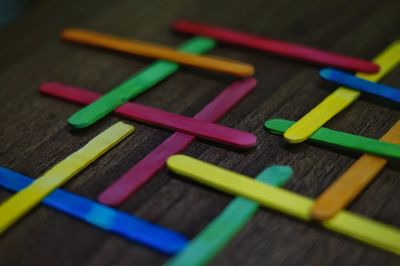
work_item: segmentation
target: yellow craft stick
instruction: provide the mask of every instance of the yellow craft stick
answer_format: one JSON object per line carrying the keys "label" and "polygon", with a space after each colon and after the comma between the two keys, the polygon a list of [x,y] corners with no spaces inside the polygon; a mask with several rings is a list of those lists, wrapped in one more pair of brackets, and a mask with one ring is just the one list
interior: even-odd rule
{"label": "yellow craft stick", "polygon": [[[344,87],[339,87],[319,104],[287,130],[284,134],[285,140],[291,143],[299,143],[304,141],[308,138],[328,121],[357,99],[361,93],[357,91]],[[373,82],[378,81],[392,70],[400,63],[400,41],[396,41],[389,46],[372,61],[380,66],[380,71],[374,74],[357,73],[356,76]]]}
{"label": "yellow craft stick", "polygon": [[204,56],[181,52],[171,48],[160,45],[145,42],[132,39],[126,39],[117,37],[88,30],[70,28],[63,31],[61,35],[62,39],[64,40],[105,48],[123,52],[153,58],[171,61],[187,65],[234,75],[240,77],[247,77],[254,74],[254,67],[251,65],[237,61],[231,60],[208,56]]}
{"label": "yellow craft stick", "polygon": [[[377,175],[384,167],[388,161],[382,158],[366,154],[358,159],[352,166],[317,198],[314,203],[311,210],[311,216],[317,220],[325,220],[335,216],[339,211],[347,206]],[[396,144],[400,144],[400,120],[379,140]]]}
{"label": "yellow craft stick", "polygon": [[[257,181],[251,178],[199,160],[183,155],[176,155],[169,158],[167,162],[168,167],[176,173],[190,178],[199,182],[230,194],[241,196],[257,202],[262,206],[273,209],[306,221],[311,221],[309,212],[314,200],[281,188],[271,186]],[[400,232],[396,227],[384,224],[362,216],[346,211],[340,211],[335,217],[320,224],[324,227],[394,253],[400,255]]]}
{"label": "yellow craft stick", "polygon": [[110,149],[123,139],[134,131],[134,127],[124,123],[118,122],[100,134],[90,141],[82,148],[54,166],[44,174],[37,179],[30,185],[7,200],[0,206],[0,234],[2,233],[14,223],[42,201],[46,196],[69,180],[75,175]]}

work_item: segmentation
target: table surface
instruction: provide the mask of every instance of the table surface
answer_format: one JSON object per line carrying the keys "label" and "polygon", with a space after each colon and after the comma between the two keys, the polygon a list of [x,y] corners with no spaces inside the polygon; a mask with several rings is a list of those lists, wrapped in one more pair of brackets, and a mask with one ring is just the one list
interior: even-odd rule
{"label": "table surface", "polygon": [[[174,19],[182,18],[219,25],[368,59],[372,58],[400,35],[400,1],[355,0],[305,1],[237,1],[204,0],[200,1],[112,1],[106,0],[60,1],[40,0],[23,18],[0,30],[0,119],[0,164],[29,176],[37,177],[51,166],[82,146],[90,139],[120,119],[111,115],[86,130],[73,131],[65,120],[81,107],[40,95],[37,89],[42,82],[57,81],[91,89],[103,93],[154,61],[146,59],[59,41],[59,33],[64,27],[75,26],[176,46],[189,37],[172,32],[168,24]],[[298,119],[330,93],[336,86],[319,79],[318,67],[273,56],[255,51],[220,44],[211,54],[241,60],[255,65],[258,88],[220,121],[223,125],[252,132],[258,136],[258,147],[244,152],[203,141],[196,141],[183,153],[253,177],[266,167],[277,163],[294,167],[295,175],[285,188],[312,197],[317,196],[360,155],[306,143],[293,146],[285,144],[281,136],[271,135],[263,129],[263,122],[270,118]],[[0,238],[0,265],[159,265],[167,260],[167,256],[98,229],[42,205],[34,210]],[[262,208],[211,264],[214,265],[400,265],[399,257],[340,235]],[[190,182],[163,169],[119,209],[183,233],[192,239],[228,204],[232,197]],[[129,121],[138,128],[136,133],[90,166],[63,187],[67,190],[94,199],[107,186],[171,135],[170,131]],[[183,67],[179,72],[138,97],[134,101],[191,117],[233,80],[229,76]],[[399,118],[399,108],[387,102],[380,101],[373,97],[362,96],[359,100],[329,122],[327,127],[376,138],[382,136]],[[389,224],[400,226],[400,169],[393,161],[348,209]],[[400,86],[400,72],[398,68],[382,80],[387,84]],[[4,200],[12,194],[0,190],[0,201]]]}

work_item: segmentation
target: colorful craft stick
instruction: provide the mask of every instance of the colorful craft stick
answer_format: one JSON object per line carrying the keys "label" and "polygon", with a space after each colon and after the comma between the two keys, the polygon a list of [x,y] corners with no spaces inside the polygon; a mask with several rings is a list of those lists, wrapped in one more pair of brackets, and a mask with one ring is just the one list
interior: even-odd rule
{"label": "colorful craft stick", "polygon": [[255,49],[289,58],[291,58],[321,65],[341,68],[353,71],[357,71],[369,73],[374,73],[379,70],[379,66],[368,61],[316,49],[296,44],[289,43],[282,41],[262,37],[225,28],[212,26],[188,21],[179,20],[174,22],[172,25],[173,29],[179,32],[196,35],[206,36],[225,43],[242,46],[243,47]]}
{"label": "colorful craft stick", "polygon": [[[179,65],[173,62],[161,61],[157,61],[138,73],[132,76],[127,80],[113,88],[107,93],[88,106],[83,108],[77,112],[68,119],[68,122],[74,127],[80,128],[89,126],[96,122],[122,105],[155,85],[173,74],[179,69]],[[204,53],[209,51],[216,46],[213,40],[205,38],[193,38],[183,44],[179,49],[180,51],[189,53],[198,54]]]}
{"label": "colorful craft stick", "polygon": [[[194,266],[205,265],[209,263],[250,220],[257,210],[259,206],[256,202],[240,197],[236,197],[214,220],[193,239],[189,243],[186,247],[164,265],[171,266],[184,266],[189,265]],[[266,169],[256,177],[256,181],[268,184],[272,186],[283,186],[289,179],[293,172],[292,168],[285,166],[273,166]]]}
{"label": "colorful craft stick", "polygon": [[[311,210],[311,216],[317,220],[325,220],[334,217],[339,211],[347,206],[353,199],[357,197],[361,192],[379,173],[384,167],[388,161],[382,158],[369,155],[363,155],[352,165],[330,186],[315,200]],[[385,141],[391,143],[400,144],[400,120],[381,138],[381,141]]]}
{"label": "colorful craft stick", "polygon": [[[226,127],[209,122],[195,119],[171,113],[158,109],[135,103],[128,102],[116,109],[115,113],[120,116],[142,122],[147,124],[165,127],[183,133],[188,134],[238,148],[249,148],[256,145],[256,136],[251,133]],[[89,104],[99,98],[100,94],[83,89],[74,87],[59,83],[45,83],[40,86],[40,92],[49,95],[74,102],[80,104]]]}
{"label": "colorful craft stick", "polygon": [[[155,149],[132,167],[117,180],[107,188],[99,195],[98,200],[105,204],[115,206],[121,204],[147,182],[164,166],[166,161],[171,155],[182,152],[195,140],[194,136],[187,135],[180,133],[175,133],[171,136]],[[247,79],[245,80],[236,82],[229,86],[199,112],[193,117],[196,119],[206,121],[214,122],[220,119],[236,105],[255,88],[256,83],[256,79]]]}
{"label": "colorful craft stick", "polygon": [[254,74],[254,67],[249,64],[227,59],[208,56],[203,56],[182,52],[172,48],[156,44],[130,39],[126,39],[97,32],[88,30],[71,28],[63,31],[61,35],[62,39],[68,41],[105,48],[136,55],[158,59],[166,60],[190,66],[197,67],[209,70],[233,75],[239,77],[247,77]]}
{"label": "colorful craft stick", "polygon": [[[319,104],[287,130],[284,135],[285,140],[291,143],[298,143],[304,141],[333,117],[353,102],[360,96],[360,92],[343,87],[339,87]],[[380,66],[380,71],[375,74],[364,74],[358,73],[356,76],[369,81],[375,82],[379,80],[395,68],[400,61],[400,41],[395,42],[378,55],[373,61]]]}
{"label": "colorful craft stick", "polygon": [[[324,144],[332,145],[339,148],[380,156],[399,159],[400,157],[400,145],[386,142],[370,138],[330,129],[322,127],[316,131],[313,135],[310,136],[310,140],[313,141]],[[271,119],[266,121],[264,125],[267,130],[274,134],[282,134],[296,122],[282,119]]]}
{"label": "colorful craft stick", "polygon": [[333,69],[322,69],[320,72],[320,76],[324,79],[329,81],[334,82],[342,86],[345,86],[359,91],[382,97],[395,102],[400,103],[400,89],[373,82],[360,78],[344,72]]}
{"label": "colorful craft stick", "polygon": [[[309,198],[287,190],[258,182],[251,178],[196,159],[183,155],[176,155],[169,158],[166,165],[174,172],[181,175],[203,184],[236,196],[241,196],[257,202],[264,207],[271,208],[302,220],[309,221],[311,220],[309,212],[313,204],[313,200]],[[345,211],[340,211],[336,216],[331,219],[322,222],[321,225],[326,228],[348,236],[363,242],[394,253],[400,256],[400,232],[396,227],[378,222],[360,215]]]}
{"label": "colorful craft stick", "polygon": [[[131,215],[121,212],[98,203],[90,199],[67,192],[60,189],[57,189],[42,200],[44,205],[51,207],[104,230],[120,235],[132,241],[140,243],[167,254],[172,255],[181,250],[185,247],[188,241],[183,235],[160,226],[151,223]],[[32,184],[34,180],[28,177],[12,171],[6,168],[0,167],[0,186],[10,191],[17,192],[22,190]]]}
{"label": "colorful craft stick", "polygon": [[134,131],[134,127],[120,122],[118,122],[88,142],[85,146],[54,166],[30,185],[13,196],[0,205],[0,235],[4,231],[38,204],[49,194],[54,190],[64,184],[83,169]]}

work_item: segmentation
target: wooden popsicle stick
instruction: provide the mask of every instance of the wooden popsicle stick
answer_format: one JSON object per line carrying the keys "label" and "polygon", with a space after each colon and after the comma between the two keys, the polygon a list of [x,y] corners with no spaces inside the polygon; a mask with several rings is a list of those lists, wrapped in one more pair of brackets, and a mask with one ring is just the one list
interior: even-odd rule
{"label": "wooden popsicle stick", "polygon": [[7,230],[11,226],[37,205],[49,194],[72,178],[78,173],[133,132],[135,128],[132,126],[121,122],[120,121],[98,135],[77,151],[70,155],[47,171],[30,185],[24,189],[17,193],[0,205],[0,234]]}
{"label": "wooden popsicle stick", "polygon": [[[365,189],[365,188],[377,175],[384,167],[388,161],[382,158],[366,154],[362,156],[353,164],[331,185],[315,200],[311,210],[311,216],[317,220],[325,220],[334,217],[340,210],[344,208]],[[379,140],[396,144],[400,144],[400,120]]]}
{"label": "wooden popsicle stick", "polygon": [[[251,148],[256,145],[256,136],[251,133],[223,126],[210,122],[196,119],[172,113],[148,106],[143,105],[136,103],[128,102],[114,110],[117,115],[147,124],[159,126],[177,131],[182,133],[191,135],[238,148],[243,149]],[[68,100],[75,103],[88,105],[100,98],[100,94],[83,89],[59,83],[43,83],[40,87],[40,92],[49,95],[62,99]],[[255,79],[249,78],[242,82],[256,83]]]}
{"label": "wooden popsicle stick", "polygon": [[[175,155],[168,158],[167,165],[169,169],[176,173],[208,186],[232,195],[245,197],[258,203],[263,207],[270,208],[299,219],[306,221],[311,221],[309,211],[313,203],[312,199],[288,190],[268,185],[243,175],[191,157],[183,155]],[[382,223],[371,219],[348,211],[342,210],[334,217],[326,221],[321,222],[320,225],[331,230],[348,236],[363,242],[394,253],[400,256],[400,230],[394,226]]]}
{"label": "wooden popsicle stick", "polygon": [[[137,242],[164,253],[170,255],[174,254],[180,251],[187,245],[188,241],[184,235],[161,226],[147,221],[133,215],[110,208],[88,198],[59,189],[58,188],[41,201],[43,204],[100,229],[122,236],[131,241]],[[0,186],[11,191],[18,192],[24,189],[33,183],[34,179],[10,170],[6,168],[0,167]]]}
{"label": "wooden popsicle stick", "polygon": [[[196,266],[207,265],[231,241],[251,219],[260,206],[255,202],[241,197],[237,197],[231,201],[227,207],[216,217],[194,238],[175,256],[166,262],[163,266],[181,266],[185,265]],[[292,168],[287,166],[275,165],[265,169],[256,177],[256,181],[268,184],[272,186],[277,186],[281,187],[285,185],[293,174]]]}
{"label": "wooden popsicle stick", "polygon": [[186,65],[192,66],[241,77],[247,77],[254,74],[254,68],[252,65],[233,60],[207,56],[203,56],[180,52],[175,49],[160,45],[131,39],[126,39],[117,37],[88,30],[71,28],[63,30],[61,37],[63,40],[105,48],[136,55],[165,60],[172,61]]}
{"label": "wooden popsicle stick", "polygon": [[321,50],[301,45],[255,35],[226,28],[183,20],[178,20],[173,22],[172,26],[174,30],[184,33],[209,37],[222,42],[226,43],[259,50],[265,52],[285,57],[322,65],[336,67],[354,71],[369,73],[374,73],[379,70],[379,66],[371,62],[331,52]]}
{"label": "wooden popsicle stick", "polygon": [[[366,153],[379,156],[397,159],[400,159],[400,145],[362,136],[340,131],[330,129],[322,127],[309,137],[310,141],[314,141],[319,143],[336,147],[343,149],[346,149],[362,153]],[[283,134],[289,127],[296,122],[282,119],[270,119],[265,122],[264,126],[273,134]]]}
{"label": "wooden popsicle stick", "polygon": [[320,77],[324,79],[338,84],[344,86],[354,89],[361,92],[367,93],[387,99],[395,102],[400,103],[400,89],[375,82],[372,82],[338,70],[332,69],[322,69],[320,72]]}
{"label": "wooden popsicle stick", "polygon": [[[98,201],[104,204],[114,206],[120,205],[135,193],[155,175],[159,170],[163,168],[167,159],[173,155],[184,151],[196,138],[193,136],[176,132],[167,139],[128,170],[120,177],[103,191],[98,197]],[[193,118],[205,121],[215,122],[219,120],[234,107],[255,88],[256,80],[252,78],[247,79],[235,82],[226,88],[217,96],[211,101],[199,112]]]}
{"label": "wooden popsicle stick", "polygon": [[[299,143],[306,140],[316,131],[332,118],[356,100],[362,94],[358,91],[352,90],[346,87],[339,87],[315,107],[300,119],[284,133],[285,140],[291,143]],[[400,41],[395,41],[378,55],[378,56],[372,61],[380,66],[379,72],[374,74],[369,74],[357,73],[356,76],[366,80],[376,82],[392,71],[400,62]]]}
{"label": "wooden popsicle stick", "polygon": [[[162,60],[157,60],[157,61],[131,76],[126,80],[119,84],[113,87],[106,93],[89,105],[81,109],[68,118],[69,124],[77,128],[82,128],[87,127],[95,123],[125,103],[143,93],[167,78],[177,72],[180,67],[179,64],[173,62]],[[179,46],[178,50],[182,52],[196,54],[202,54],[208,52],[216,46],[216,42],[210,39],[202,37],[196,37],[187,41]]]}

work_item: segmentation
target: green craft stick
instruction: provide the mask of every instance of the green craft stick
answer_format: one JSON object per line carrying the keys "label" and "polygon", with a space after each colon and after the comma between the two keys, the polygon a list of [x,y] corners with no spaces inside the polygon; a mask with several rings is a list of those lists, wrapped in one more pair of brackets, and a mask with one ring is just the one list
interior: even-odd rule
{"label": "green craft stick", "polygon": [[[71,116],[67,121],[74,127],[79,128],[83,128],[91,125],[113,111],[120,106],[158,83],[178,70],[179,66],[177,63],[159,60],[114,88],[109,92],[91,104],[83,108]],[[202,37],[195,37],[182,45],[179,50],[183,52],[198,54],[206,53],[216,45],[215,41],[211,39]]]}
{"label": "green craft stick", "polygon": [[[341,148],[384,157],[399,159],[400,157],[400,145],[386,142],[370,138],[344,132],[322,127],[312,135],[311,134],[310,140],[320,143],[331,145]],[[281,119],[270,119],[265,122],[264,125],[269,132],[281,135],[291,126],[296,122],[292,121]]]}
{"label": "green craft stick", "polygon": [[[165,266],[185,266],[189,265],[194,266],[204,265],[208,264],[249,221],[258,209],[259,204],[255,202],[242,197],[236,197],[223,211],[219,216],[218,216],[198,235],[179,253],[173,258],[166,262]],[[266,169],[257,176],[255,180],[274,186],[283,186],[289,179],[293,173],[292,168],[287,166],[273,166]]]}

